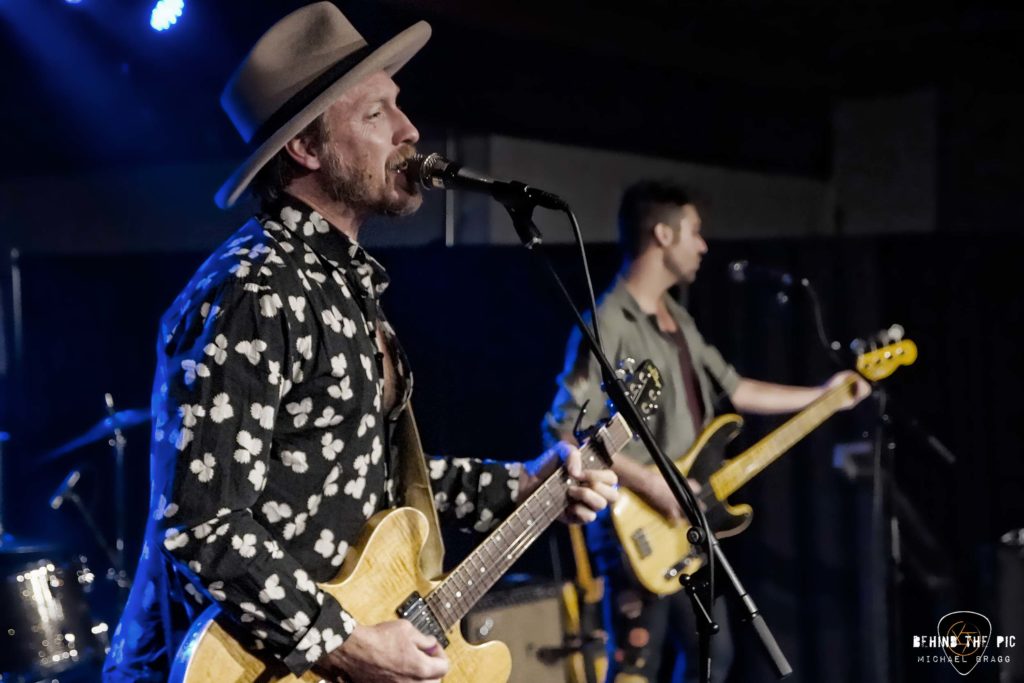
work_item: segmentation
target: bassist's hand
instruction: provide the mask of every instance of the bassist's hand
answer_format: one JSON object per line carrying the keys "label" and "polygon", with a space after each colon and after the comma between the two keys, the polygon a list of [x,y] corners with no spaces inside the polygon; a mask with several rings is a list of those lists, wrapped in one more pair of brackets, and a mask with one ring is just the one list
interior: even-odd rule
{"label": "bassist's hand", "polygon": [[449,671],[449,663],[446,655],[436,638],[422,634],[409,621],[397,619],[372,626],[359,625],[342,645],[322,658],[315,669],[321,675],[327,675],[329,680],[343,680],[348,683],[438,683]]}
{"label": "bassist's hand", "polygon": [[[660,514],[671,522],[675,522],[684,519],[684,515],[680,506],[665,480],[657,473],[651,473],[641,490],[636,491],[644,501]],[[698,495],[702,489],[701,485],[696,480],[687,478],[687,482],[694,495]],[[703,503],[698,502],[703,508]]]}

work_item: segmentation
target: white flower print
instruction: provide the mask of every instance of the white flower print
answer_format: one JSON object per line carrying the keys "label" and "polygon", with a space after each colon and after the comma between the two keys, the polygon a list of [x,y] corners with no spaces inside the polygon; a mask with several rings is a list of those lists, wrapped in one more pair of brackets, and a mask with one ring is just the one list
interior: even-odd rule
{"label": "white flower print", "polygon": [[224,334],[218,334],[213,342],[209,343],[204,347],[204,351],[208,356],[212,356],[213,360],[217,365],[221,365],[225,362],[227,358],[228,341]]}
{"label": "white flower print", "polygon": [[255,403],[250,406],[250,415],[259,422],[260,427],[269,430],[274,427],[274,409],[272,406]]}
{"label": "white flower print", "polygon": [[294,383],[300,383],[304,380],[304,375],[302,365],[299,361],[295,361],[292,366],[291,376]]}
{"label": "white flower print", "polygon": [[286,405],[286,412],[293,416],[293,424],[295,428],[300,428],[304,426],[308,420],[311,411],[313,407],[312,399],[307,397],[298,402],[290,403]]}
{"label": "white flower print", "polygon": [[280,576],[273,572],[265,581],[263,590],[259,594],[259,598],[261,602],[266,603],[276,600],[282,600],[285,596],[285,590],[280,584]]}
{"label": "white flower print", "polygon": [[206,588],[211,597],[216,600],[222,602],[226,599],[226,595],[223,589],[224,585],[223,581],[213,581]]}
{"label": "white flower print", "polygon": [[344,447],[344,442],[340,439],[335,439],[331,433],[326,433],[321,437],[322,453],[323,457],[329,461],[334,461],[337,456]]}
{"label": "white flower print", "polygon": [[357,329],[355,322],[352,320],[343,316],[341,317],[342,324],[342,334],[347,338],[352,338],[354,335]]}
{"label": "white flower print", "polygon": [[261,491],[265,488],[266,482],[266,466],[264,462],[260,461],[256,461],[253,465],[253,467],[248,476],[249,481],[257,491]]}
{"label": "white flower print", "polygon": [[330,361],[331,365],[331,375],[337,378],[341,378],[345,376],[347,371],[348,361],[344,352],[331,357]]}
{"label": "white flower print", "polygon": [[439,458],[431,458],[429,461],[429,472],[431,480],[440,480],[448,469],[446,460]]}
{"label": "white flower print", "polygon": [[325,283],[326,279],[326,275],[324,273],[307,269],[305,272],[306,276],[321,286]]}
{"label": "white flower print", "polygon": [[235,534],[232,538],[232,548],[237,551],[242,558],[251,558],[255,556],[256,552],[256,535],[249,533],[240,536]]}
{"label": "white flower print", "polygon": [[287,631],[293,633],[302,631],[309,627],[310,623],[309,616],[304,612],[300,610],[292,618],[283,620],[281,624],[282,628]]}
{"label": "white flower print", "polygon": [[368,467],[370,458],[369,454],[364,454],[357,457],[353,462],[353,468],[361,477],[365,477],[368,471]]}
{"label": "white flower print", "polygon": [[187,446],[193,439],[193,431],[187,428],[183,428],[179,430],[175,430],[171,432],[171,438],[174,443],[177,450],[180,451],[184,451]]}
{"label": "white flower print", "polygon": [[350,400],[355,395],[350,387],[351,383],[351,377],[345,377],[336,385],[332,385],[328,387],[328,393],[332,398],[339,399],[346,401]]}
{"label": "white flower print", "polygon": [[302,219],[302,213],[293,208],[288,206],[282,208],[280,216],[282,223],[287,227],[294,230],[298,227],[298,221]]}
{"label": "white flower print", "polygon": [[268,383],[277,386],[281,379],[280,366],[280,362],[276,361],[268,361]]}
{"label": "white flower print", "polygon": [[300,513],[294,517],[293,521],[287,523],[283,531],[284,540],[290,540],[294,537],[301,535],[305,530],[306,524],[308,517],[308,513]]}
{"label": "white flower print", "polygon": [[251,263],[245,260],[240,260],[228,270],[229,272],[235,275],[239,279],[243,279],[249,275]]}
{"label": "white flower print", "polygon": [[304,359],[308,360],[312,359],[312,336],[310,335],[299,337],[296,341],[296,350]]}
{"label": "white flower print", "polygon": [[256,605],[250,602],[243,602],[239,604],[239,606],[243,613],[240,618],[241,621],[245,623],[250,623],[256,620],[265,620],[266,617],[263,611],[259,609]]}
{"label": "white flower print", "polygon": [[212,479],[214,475],[214,471],[216,464],[216,460],[211,452],[204,453],[201,459],[193,459],[190,464],[190,469],[193,474],[197,475],[198,480],[202,483],[209,483]]}
{"label": "white flower print", "polygon": [[330,227],[327,221],[316,211],[311,211],[309,218],[310,222],[314,225],[316,232],[322,234],[326,234],[330,231]]}
{"label": "white flower print", "polygon": [[336,414],[332,406],[326,406],[320,416],[314,420],[314,426],[321,428],[325,428],[329,426],[334,426],[338,424],[343,420],[343,416],[340,414]]}
{"label": "white flower print", "polygon": [[195,602],[200,604],[205,603],[205,597],[196,586],[190,583],[186,583],[184,586],[184,590],[190,595]]}
{"label": "white flower print", "polygon": [[230,404],[230,400],[229,395],[225,392],[221,392],[214,397],[213,401],[213,405],[210,410],[210,416],[213,422],[220,424],[225,420],[229,419],[234,416],[233,408]]}
{"label": "white flower print", "polygon": [[260,306],[261,314],[265,317],[271,318],[277,315],[278,311],[284,306],[278,293],[263,295],[260,299]]}
{"label": "white flower print", "polygon": [[280,548],[277,542],[273,540],[264,541],[264,546],[268,554],[270,555],[272,559],[280,559],[284,557],[284,552]]}
{"label": "white flower print", "polygon": [[471,512],[472,512],[475,506],[473,502],[469,500],[465,492],[460,492],[456,497],[455,502],[454,500],[456,506],[455,511],[456,518],[461,519]]}
{"label": "white flower print", "polygon": [[365,373],[368,380],[372,380],[372,376],[371,367],[372,366],[371,359],[363,354],[360,354],[360,361]]}
{"label": "white flower print", "polygon": [[349,635],[353,632],[357,624],[354,618],[350,614],[346,612],[342,612],[341,616],[343,624],[343,628],[346,634]]}
{"label": "white flower print", "polygon": [[318,590],[315,582],[310,579],[306,571],[298,568],[294,573],[298,590],[314,595],[317,594]]}
{"label": "white flower print", "polygon": [[375,436],[372,443],[370,457],[371,463],[375,465],[378,464],[383,453],[382,445],[379,436]]}
{"label": "white flower print", "polygon": [[339,489],[337,482],[340,477],[340,467],[336,465],[329,471],[323,487],[323,495],[329,497],[336,495]]}
{"label": "white flower print", "polygon": [[365,435],[368,429],[373,428],[376,424],[376,419],[374,415],[369,413],[362,416],[357,432],[357,436],[361,437]]}
{"label": "white flower print", "polygon": [[261,511],[270,523],[276,523],[284,519],[290,518],[292,514],[291,508],[288,504],[275,501],[268,501],[262,506]]}
{"label": "white flower print", "polygon": [[257,339],[251,340],[244,340],[237,343],[234,347],[235,351],[245,356],[252,365],[258,365],[262,354],[267,348],[267,344],[263,340]]}
{"label": "white flower print", "polygon": [[376,494],[370,494],[366,502],[364,503],[362,511],[365,518],[369,519],[373,514],[376,508],[377,496]]}
{"label": "white flower print", "polygon": [[314,551],[321,555],[322,557],[327,558],[333,554],[335,549],[334,536],[333,532],[328,529],[323,529],[317,541],[314,545]]}
{"label": "white flower print", "polygon": [[344,637],[340,634],[334,634],[332,629],[323,629],[322,635],[323,647],[325,652],[330,652],[338,647],[340,647],[344,640]]}
{"label": "white flower print", "polygon": [[249,463],[253,457],[258,457],[262,450],[263,444],[261,439],[254,437],[246,430],[241,430],[236,437],[236,441],[241,448],[237,449],[234,453],[234,457],[237,462],[244,464]]}
{"label": "white flower print", "polygon": [[321,635],[319,630],[315,627],[310,627],[303,638],[298,644],[296,649],[300,652],[305,652],[304,656],[307,662],[316,662],[322,655],[323,651],[321,647]]}
{"label": "white flower print", "polygon": [[321,316],[323,321],[333,332],[337,333],[341,332],[342,328],[341,320],[344,318],[336,306],[332,306],[330,310],[326,309],[321,312]]}
{"label": "white flower print", "polygon": [[478,482],[478,487],[481,488],[488,486],[491,484],[493,478],[491,472],[483,472],[480,476]]}
{"label": "white flower print", "polygon": [[357,477],[357,478],[347,480],[344,487],[344,492],[354,498],[357,499],[361,498],[365,487],[366,481],[365,477]]}
{"label": "white flower print", "polygon": [[163,544],[166,549],[171,551],[185,547],[189,541],[189,537],[187,533],[172,528],[166,530]]}
{"label": "white flower print", "polygon": [[186,386],[191,386],[195,381],[197,376],[205,378],[210,376],[210,372],[206,365],[200,362],[198,363],[192,359],[186,359],[181,362],[181,368],[185,371],[184,380]]}
{"label": "white flower print", "polygon": [[311,494],[307,500],[307,511],[310,516],[315,516],[317,513],[323,496],[317,494]]}
{"label": "white flower print", "polygon": [[305,321],[305,312],[306,300],[304,297],[294,296],[288,296],[287,299],[290,307],[295,317],[300,323]]}
{"label": "white flower print", "polygon": [[281,454],[282,463],[296,473],[300,474],[305,473],[308,469],[307,457],[305,453],[301,451],[282,451]]}
{"label": "white flower print", "polygon": [[173,503],[168,503],[165,496],[161,494],[157,503],[156,508],[153,513],[153,520],[158,521],[172,517],[179,509],[177,504]]}
{"label": "white flower print", "polygon": [[479,532],[485,532],[490,529],[493,518],[493,513],[490,509],[482,508],[478,516],[478,520],[474,525],[474,529]]}
{"label": "white flower print", "polygon": [[317,263],[318,259],[315,253],[310,251],[304,254],[303,260],[306,265],[313,265]]}
{"label": "white flower print", "polygon": [[186,404],[180,406],[178,411],[182,424],[186,427],[191,427],[195,426],[200,418],[205,416],[205,409],[200,405],[190,405]]}

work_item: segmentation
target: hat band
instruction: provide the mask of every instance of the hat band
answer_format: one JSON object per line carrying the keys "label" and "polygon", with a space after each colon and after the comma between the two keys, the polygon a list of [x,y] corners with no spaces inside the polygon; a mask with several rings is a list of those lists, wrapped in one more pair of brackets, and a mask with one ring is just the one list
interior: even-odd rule
{"label": "hat band", "polygon": [[310,104],[332,84],[353,68],[369,54],[373,48],[368,43],[337,62],[315,78],[291,97],[265,121],[259,126],[250,139],[250,145],[254,148],[259,147],[288,122]]}

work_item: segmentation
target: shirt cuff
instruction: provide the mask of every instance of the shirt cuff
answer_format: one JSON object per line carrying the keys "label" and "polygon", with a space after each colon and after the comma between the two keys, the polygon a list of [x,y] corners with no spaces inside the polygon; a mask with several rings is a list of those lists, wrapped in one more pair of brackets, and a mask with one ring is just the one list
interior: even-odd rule
{"label": "shirt cuff", "polygon": [[313,666],[324,655],[340,647],[356,627],[357,623],[354,617],[346,611],[341,606],[333,597],[326,593],[322,593],[323,597],[321,608],[314,622],[301,636],[296,647],[282,658],[283,663],[296,676],[301,676]]}

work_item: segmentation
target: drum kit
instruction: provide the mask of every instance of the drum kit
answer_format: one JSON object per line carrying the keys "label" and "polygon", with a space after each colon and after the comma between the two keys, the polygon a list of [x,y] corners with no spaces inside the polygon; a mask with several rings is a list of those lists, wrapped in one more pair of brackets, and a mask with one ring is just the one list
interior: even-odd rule
{"label": "drum kit", "polygon": [[[66,682],[92,680],[108,646],[108,625],[94,617],[89,598],[97,584],[96,577],[82,555],[70,560],[52,544],[24,542],[4,532],[3,448],[9,436],[0,431],[0,683]],[[81,477],[79,469],[71,470],[49,500],[50,506],[55,511],[70,502],[85,523],[110,566],[104,577],[116,587],[120,607],[125,602],[130,582],[125,562],[124,453],[126,444],[125,429],[149,422],[149,409],[115,410],[112,397],[106,394],[107,416],[79,436],[50,451],[36,461],[40,464],[51,463],[87,445],[106,439],[114,454],[115,538],[112,546],[75,489]]]}

